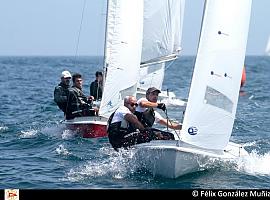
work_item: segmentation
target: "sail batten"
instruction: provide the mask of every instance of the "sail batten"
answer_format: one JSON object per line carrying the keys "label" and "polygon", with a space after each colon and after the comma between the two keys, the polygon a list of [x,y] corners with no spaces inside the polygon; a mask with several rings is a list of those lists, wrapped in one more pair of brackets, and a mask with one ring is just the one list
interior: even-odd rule
{"label": "sail batten", "polygon": [[204,148],[222,150],[228,144],[232,131],[237,105],[242,71],[244,64],[251,8],[251,0],[208,0],[206,2],[199,46],[190,90],[181,133],[181,139],[185,142]]}
{"label": "sail batten", "polygon": [[147,61],[143,62],[140,64],[141,68],[146,66],[160,63],[164,62],[168,62],[174,60],[178,58],[178,55],[176,54],[172,54],[167,56],[161,57]]}

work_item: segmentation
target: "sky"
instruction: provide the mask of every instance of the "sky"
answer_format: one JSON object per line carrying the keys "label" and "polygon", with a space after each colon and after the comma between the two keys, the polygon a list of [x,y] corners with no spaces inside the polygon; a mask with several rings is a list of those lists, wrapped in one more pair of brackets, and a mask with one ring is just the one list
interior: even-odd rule
{"label": "sky", "polygon": [[[36,55],[47,56],[54,56],[65,55],[69,56],[82,55],[103,55],[104,39],[104,26],[106,5],[104,0],[87,0],[84,8],[84,0],[0,0],[0,56],[32,56]],[[269,13],[270,4],[270,0],[253,0],[246,55],[264,55],[266,45],[270,32],[270,11]],[[196,53],[203,7],[203,0],[186,0],[184,20],[182,51],[183,55],[195,55]],[[84,10],[83,19],[80,32],[80,28],[83,6]]]}

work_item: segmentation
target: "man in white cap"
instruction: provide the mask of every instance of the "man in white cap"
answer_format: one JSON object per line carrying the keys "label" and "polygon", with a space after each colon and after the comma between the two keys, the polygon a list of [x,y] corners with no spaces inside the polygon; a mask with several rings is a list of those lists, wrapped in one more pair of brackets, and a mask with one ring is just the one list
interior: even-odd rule
{"label": "man in white cap", "polygon": [[61,82],[55,87],[54,94],[54,100],[57,104],[60,109],[66,114],[67,108],[67,101],[69,92],[68,88],[70,87],[71,76],[72,77],[70,72],[68,71],[63,71],[61,74]]}

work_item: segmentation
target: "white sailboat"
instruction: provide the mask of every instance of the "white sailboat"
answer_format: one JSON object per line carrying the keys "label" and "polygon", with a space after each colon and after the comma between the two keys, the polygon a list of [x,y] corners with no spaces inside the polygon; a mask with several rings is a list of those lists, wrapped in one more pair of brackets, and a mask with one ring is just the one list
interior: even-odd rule
{"label": "white sailboat", "polygon": [[267,44],[265,50],[265,54],[268,56],[270,56],[270,35],[268,38]]}
{"label": "white sailboat", "polygon": [[159,97],[160,100],[172,98],[176,97],[172,91],[163,91],[161,90],[164,78],[166,65],[169,61],[173,62],[174,60],[178,58],[181,48],[181,41],[182,35],[183,23],[185,0],[145,0],[144,5],[143,38],[142,53],[140,73],[140,77],[138,83],[137,94],[137,98],[145,97],[146,90],[150,87],[156,87],[162,91]]}
{"label": "white sailboat", "polygon": [[107,120],[111,113],[115,111],[123,102],[124,97],[127,95],[131,95],[135,96],[136,92],[141,56],[143,29],[143,0],[107,0],[107,13],[104,58],[104,71],[105,79],[102,98],[100,103],[99,116],[80,117],[70,120],[65,120],[64,123],[69,126],[70,129],[77,130],[85,137],[93,138],[94,137],[102,137],[107,136]]}
{"label": "white sailboat", "polygon": [[154,174],[170,178],[176,178],[185,174],[200,170],[200,166],[207,163],[212,159],[233,160],[248,155],[247,151],[240,145],[229,141],[231,136],[237,107],[242,70],[244,63],[250,17],[252,0],[207,0],[205,3],[203,21],[196,60],[187,105],[183,122],[183,127],[179,135],[175,135],[176,141],[152,141],[149,143],[135,145],[135,156],[141,164]]}

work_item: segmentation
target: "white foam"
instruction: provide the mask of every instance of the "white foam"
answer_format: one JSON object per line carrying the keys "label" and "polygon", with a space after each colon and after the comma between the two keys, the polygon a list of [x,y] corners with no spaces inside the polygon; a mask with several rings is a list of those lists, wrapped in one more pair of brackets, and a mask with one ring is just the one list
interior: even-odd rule
{"label": "white foam", "polygon": [[8,130],[8,127],[4,126],[0,126],[0,132],[4,132],[4,131]]}
{"label": "white foam", "polygon": [[62,145],[60,145],[56,148],[56,152],[60,155],[70,155],[69,151],[63,146],[65,145],[60,144]]}
{"label": "white foam", "polygon": [[75,169],[71,169],[69,173],[67,175],[68,180],[73,181],[78,181],[83,180],[88,178],[88,179],[106,176],[112,177],[116,179],[122,179],[129,175],[130,173],[134,172],[134,163],[132,163],[132,158],[134,154],[132,151],[129,151],[121,150],[118,152],[114,151],[111,147],[107,147],[105,148],[101,148],[100,153],[103,154],[105,153],[108,158],[104,159],[105,158],[99,159],[94,159],[90,161],[86,164]]}
{"label": "white foam", "polygon": [[245,157],[237,162],[237,166],[239,171],[241,171],[245,172],[249,174],[256,175],[270,175],[270,166],[269,168],[270,162],[270,152],[268,152],[264,154],[259,154],[255,151],[253,151],[248,155],[250,156]]}
{"label": "white foam", "polygon": [[38,132],[37,130],[30,130],[26,131],[21,131],[20,139],[21,138],[32,138],[37,136]]}
{"label": "white foam", "polygon": [[72,130],[66,129],[67,130],[63,130],[62,135],[62,139],[67,139],[74,138],[75,134]]}

